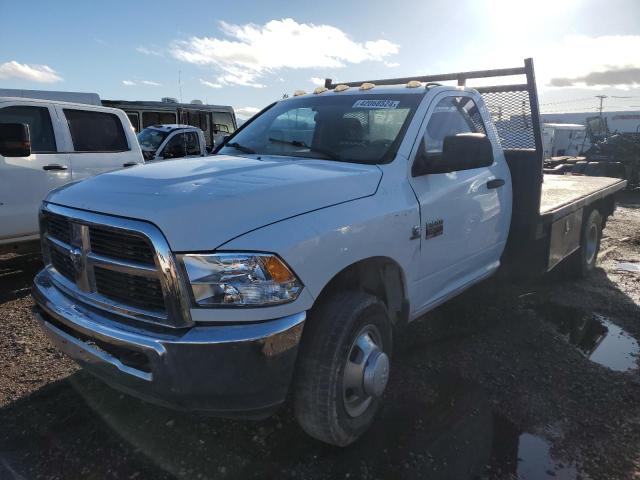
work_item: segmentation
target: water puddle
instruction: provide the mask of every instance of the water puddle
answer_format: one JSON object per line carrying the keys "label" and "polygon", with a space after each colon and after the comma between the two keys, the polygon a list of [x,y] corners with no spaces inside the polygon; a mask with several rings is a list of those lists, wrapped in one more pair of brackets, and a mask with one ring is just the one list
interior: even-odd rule
{"label": "water puddle", "polygon": [[506,473],[510,474],[510,478],[514,478],[530,480],[551,478],[562,479],[579,479],[578,470],[574,464],[556,459],[551,452],[552,448],[550,443],[542,437],[531,433],[519,431],[512,423],[501,417],[495,417],[494,422],[494,440],[492,460],[488,467],[487,472],[491,476],[502,476]]}
{"label": "water puddle", "polygon": [[604,316],[596,313],[588,313],[573,307],[554,304],[544,304],[543,309],[543,314],[547,320],[554,324],[559,332],[584,355],[592,361],[616,371],[630,371],[638,368],[638,359],[640,355],[640,345],[631,335]]}

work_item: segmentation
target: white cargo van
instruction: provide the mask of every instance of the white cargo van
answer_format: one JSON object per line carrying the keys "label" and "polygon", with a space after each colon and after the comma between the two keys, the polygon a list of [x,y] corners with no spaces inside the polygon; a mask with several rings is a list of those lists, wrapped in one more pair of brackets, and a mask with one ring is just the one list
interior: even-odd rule
{"label": "white cargo van", "polygon": [[34,99],[0,97],[0,253],[13,250],[34,247],[31,241],[38,240],[38,211],[42,201],[50,191],[65,184],[108,171],[145,163],[134,132],[125,113],[121,110],[99,106]]}

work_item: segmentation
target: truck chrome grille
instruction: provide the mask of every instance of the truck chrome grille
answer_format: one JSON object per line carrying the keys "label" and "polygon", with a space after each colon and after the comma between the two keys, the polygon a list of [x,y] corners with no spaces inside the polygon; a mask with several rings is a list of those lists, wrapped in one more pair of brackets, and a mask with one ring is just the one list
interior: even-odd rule
{"label": "truck chrome grille", "polygon": [[57,249],[50,249],[50,253],[51,263],[58,272],[70,281],[73,282],[75,281],[75,276],[73,264],[69,257],[65,255]]}
{"label": "truck chrome grille", "polygon": [[55,283],[66,293],[91,306],[112,312],[130,319],[177,327],[190,325],[188,296],[182,294],[185,290],[176,268],[175,261],[164,238],[154,226],[147,223],[85,212],[49,204],[45,204],[41,212],[41,228],[45,261]]}
{"label": "truck chrome grille", "polygon": [[63,242],[67,243],[71,243],[71,225],[67,218],[56,215],[47,215],[47,227],[51,235],[56,238]]}
{"label": "truck chrome grille", "polygon": [[89,226],[89,233],[92,252],[102,255],[143,263],[147,265],[154,265],[154,254],[150,243],[143,237],[139,235],[105,229],[97,226]]}
{"label": "truck chrome grille", "polygon": [[116,272],[100,267],[94,267],[94,273],[97,292],[107,297],[135,307],[160,311],[164,311],[165,307],[161,285],[157,278],[147,278],[120,272]]}

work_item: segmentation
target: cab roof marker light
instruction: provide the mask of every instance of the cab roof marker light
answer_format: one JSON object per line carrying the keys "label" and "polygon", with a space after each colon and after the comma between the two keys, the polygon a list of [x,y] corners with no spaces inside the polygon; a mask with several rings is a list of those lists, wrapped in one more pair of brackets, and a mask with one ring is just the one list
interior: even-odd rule
{"label": "cab roof marker light", "polygon": [[419,81],[415,80],[411,80],[406,84],[406,88],[417,88],[421,86],[423,84]]}
{"label": "cab roof marker light", "polygon": [[364,91],[365,90],[369,90],[374,88],[376,84],[372,83],[366,82],[362,84],[359,89]]}
{"label": "cab roof marker light", "polygon": [[295,90],[293,94],[294,97],[305,95],[307,92],[303,90]]}
{"label": "cab roof marker light", "polygon": [[316,88],[313,93],[316,94],[320,94],[325,92],[329,89],[323,86],[320,86]]}
{"label": "cab roof marker light", "polygon": [[340,84],[334,88],[334,92],[340,92],[348,90],[350,88],[348,85]]}

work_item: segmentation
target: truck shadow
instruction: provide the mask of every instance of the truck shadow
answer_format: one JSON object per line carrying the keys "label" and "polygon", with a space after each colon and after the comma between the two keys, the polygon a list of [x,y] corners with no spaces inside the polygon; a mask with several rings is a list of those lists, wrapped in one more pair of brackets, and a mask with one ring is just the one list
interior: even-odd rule
{"label": "truck shadow", "polygon": [[[349,449],[331,448],[307,437],[297,426],[287,410],[262,422],[242,422],[178,413],[121,395],[82,373],[77,373],[65,380],[52,384],[0,411],[0,417],[4,426],[0,441],[0,474],[14,473],[15,478],[113,478],[294,478],[473,478],[484,471],[495,448],[501,453],[501,470],[516,472],[519,431],[511,424],[505,429],[505,419],[494,417],[483,389],[469,382],[415,369],[411,374],[411,388],[398,389],[372,430]],[[495,424],[500,424],[500,438],[494,438]]]}
{"label": "truck shadow", "polygon": [[33,279],[37,272],[43,267],[40,254],[29,254],[27,255],[18,255],[5,258],[0,257],[0,303],[24,297],[29,294]]}

